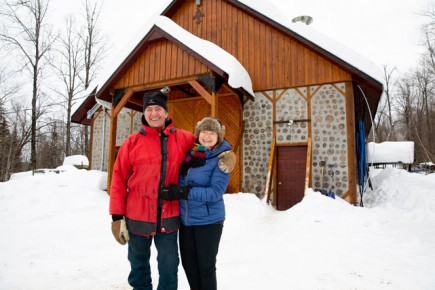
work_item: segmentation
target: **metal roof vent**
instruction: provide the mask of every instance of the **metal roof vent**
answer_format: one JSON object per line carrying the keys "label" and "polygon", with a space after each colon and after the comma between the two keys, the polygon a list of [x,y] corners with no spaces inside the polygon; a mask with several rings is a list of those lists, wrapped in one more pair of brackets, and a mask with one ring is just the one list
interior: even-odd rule
{"label": "metal roof vent", "polygon": [[292,19],[293,24],[294,23],[298,22],[302,22],[306,24],[307,25],[311,24],[313,22],[313,18],[311,16],[303,15],[301,16],[299,16]]}

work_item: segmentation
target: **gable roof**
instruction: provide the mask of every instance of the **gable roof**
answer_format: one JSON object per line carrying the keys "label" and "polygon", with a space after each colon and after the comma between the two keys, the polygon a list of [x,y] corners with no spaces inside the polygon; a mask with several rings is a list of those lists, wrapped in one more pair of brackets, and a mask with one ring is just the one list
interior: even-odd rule
{"label": "gable roof", "polygon": [[234,56],[230,54],[217,45],[209,41],[207,41],[196,36],[187,31],[168,18],[163,16],[158,16],[155,21],[155,25],[171,35],[187,47],[195,52],[221,69],[228,74],[228,84],[234,88],[241,88],[248,94],[254,98],[254,93],[252,89],[252,82],[247,71]]}
{"label": "gable roof", "polygon": [[[212,43],[197,37],[186,31],[170,20],[169,21],[159,15],[169,16],[177,11],[185,2],[180,0],[166,0],[154,18],[147,22],[133,40],[127,44],[125,49],[110,63],[110,67],[104,70],[100,78],[89,87],[88,91],[96,90],[95,98],[106,88],[117,73],[126,66],[139,50],[142,44],[146,42],[155,27],[160,28],[180,43],[193,51],[207,61],[220,68],[228,74],[229,85],[235,87],[239,86],[246,94],[252,95],[252,82],[248,81],[249,75],[240,63],[233,57],[232,65],[224,64],[220,58],[213,58],[214,53],[208,53],[206,47],[215,51],[224,50]],[[280,31],[296,39],[305,45],[327,57],[349,71],[357,79],[363,80],[370,87],[380,95],[383,88],[381,70],[371,62],[350,49],[340,44],[336,41],[316,31],[309,26],[293,23],[267,0],[223,0],[266,22]],[[191,47],[189,40],[197,38],[197,46]],[[73,122],[78,120],[73,113]],[[83,108],[84,102],[76,111]],[[233,84],[232,79],[238,80]],[[230,68],[231,74],[227,73]]]}

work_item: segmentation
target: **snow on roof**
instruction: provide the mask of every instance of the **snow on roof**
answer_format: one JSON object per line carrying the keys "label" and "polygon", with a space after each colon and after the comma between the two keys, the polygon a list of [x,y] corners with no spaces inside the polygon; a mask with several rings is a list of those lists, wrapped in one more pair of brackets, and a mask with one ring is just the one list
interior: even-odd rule
{"label": "snow on roof", "polygon": [[407,164],[412,164],[414,161],[414,142],[408,141],[402,142],[389,142],[377,143],[371,142],[367,144],[368,159],[368,163],[397,163],[401,162]]}
{"label": "snow on roof", "polygon": [[251,78],[246,70],[235,57],[217,45],[211,42],[198,37],[185,30],[170,19],[164,16],[158,16],[155,21],[156,26],[157,26],[197,53],[217,66],[228,74],[228,84],[234,88],[242,88],[252,96],[254,95]]}

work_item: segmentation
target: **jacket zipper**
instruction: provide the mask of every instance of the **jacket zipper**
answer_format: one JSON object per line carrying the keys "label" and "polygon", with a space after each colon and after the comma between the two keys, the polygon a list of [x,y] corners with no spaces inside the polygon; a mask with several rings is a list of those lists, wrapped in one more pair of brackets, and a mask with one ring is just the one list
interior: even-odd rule
{"label": "jacket zipper", "polygon": [[[186,225],[188,225],[188,199],[183,202],[185,202],[186,212],[185,218],[186,222]],[[190,167],[188,170],[185,178],[186,186],[188,186],[188,175],[190,171]]]}
{"label": "jacket zipper", "polygon": [[[167,137],[164,133],[160,132],[159,131],[159,135],[161,150],[162,161],[161,166],[161,172],[159,188],[159,192],[162,190],[165,185],[166,174],[167,164],[168,151],[167,146]],[[160,229],[162,229],[163,225],[163,202],[164,201],[159,198],[158,199],[158,212],[160,209]]]}

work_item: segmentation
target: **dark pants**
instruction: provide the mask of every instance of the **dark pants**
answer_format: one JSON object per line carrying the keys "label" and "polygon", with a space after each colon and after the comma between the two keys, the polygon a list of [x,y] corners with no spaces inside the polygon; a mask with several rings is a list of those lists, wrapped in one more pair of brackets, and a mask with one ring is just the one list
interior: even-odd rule
{"label": "dark pants", "polygon": [[184,269],[191,289],[195,289],[208,290],[217,289],[216,268],[216,258],[223,229],[223,223],[215,224],[200,226],[185,226],[181,225],[180,230],[179,243],[180,241],[180,251],[182,263]]}
{"label": "dark pants", "polygon": [[130,239],[128,243],[128,256],[131,266],[131,271],[128,278],[129,284],[135,289],[141,289],[152,290],[151,269],[150,265],[151,247],[152,241],[153,239],[158,252],[157,257],[159,276],[158,290],[176,290],[178,283],[177,276],[179,261],[177,239],[177,232],[175,232],[168,234],[158,232],[154,237],[147,238],[142,236],[138,236],[130,233]]}

